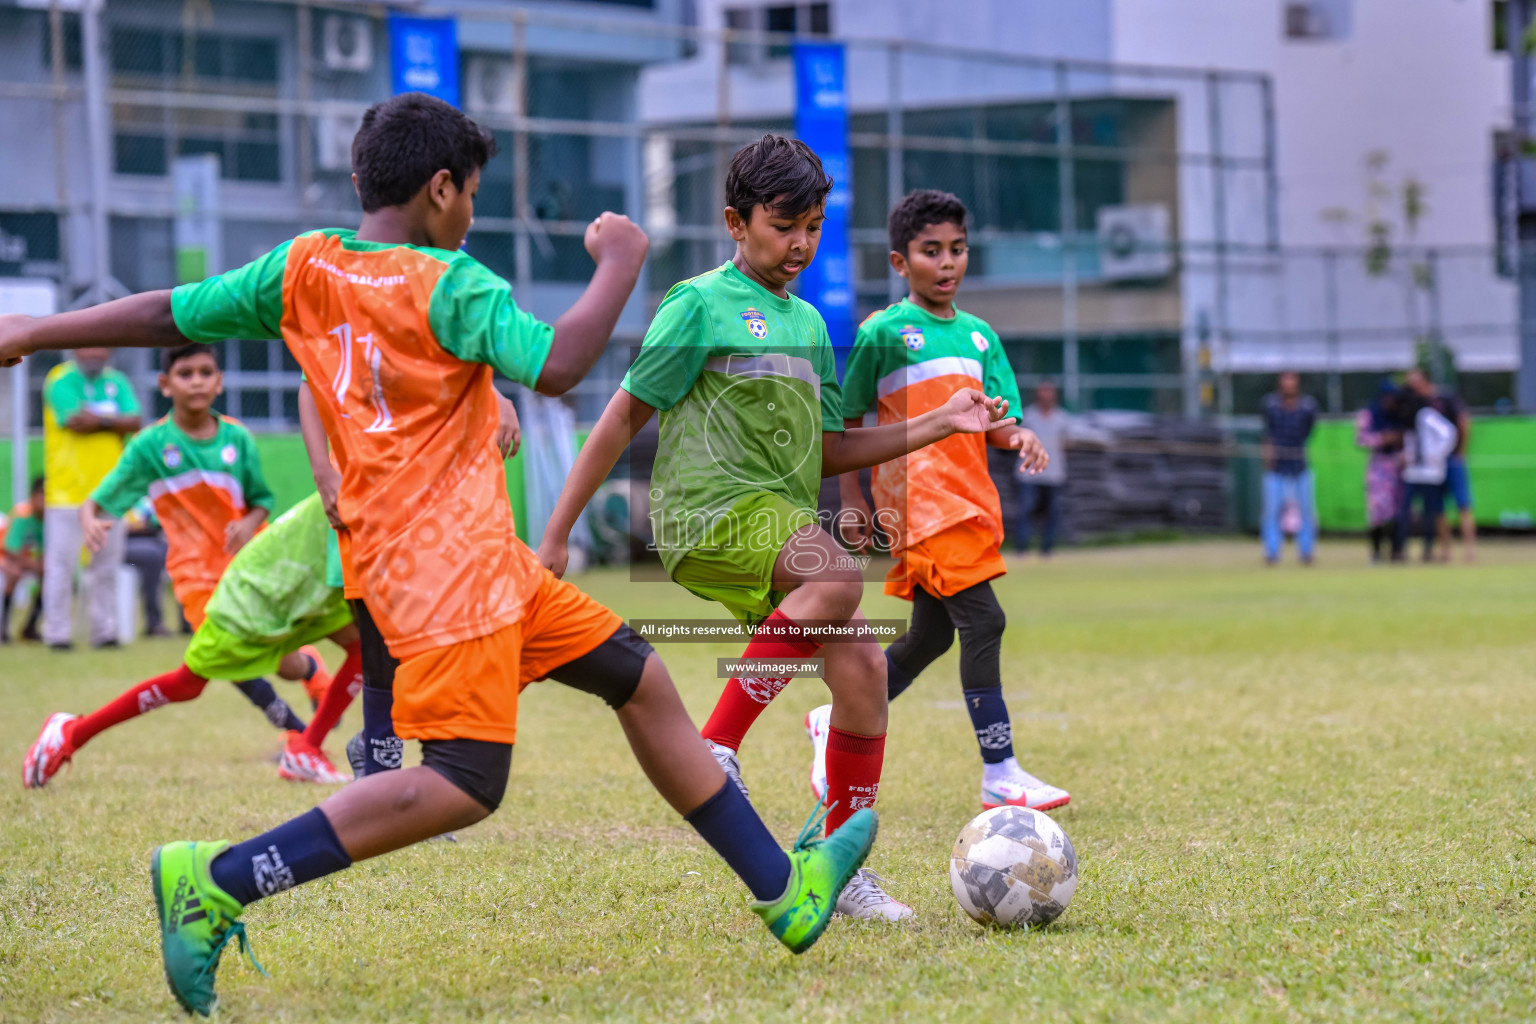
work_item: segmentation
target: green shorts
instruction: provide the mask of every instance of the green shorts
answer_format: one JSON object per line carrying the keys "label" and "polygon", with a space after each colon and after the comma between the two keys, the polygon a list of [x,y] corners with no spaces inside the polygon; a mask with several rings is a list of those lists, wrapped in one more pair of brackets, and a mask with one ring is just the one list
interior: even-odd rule
{"label": "green shorts", "polygon": [[729,511],[713,520],[703,539],[680,559],[671,572],[672,579],[698,597],[721,604],[746,626],[755,626],[776,609],[788,592],[772,589],[773,568],[789,537],[805,526],[817,522],[816,512],[795,505],[776,494],[760,492],[739,500]]}
{"label": "green shorts", "polygon": [[213,617],[207,618],[195,634],[184,655],[184,662],[191,671],[206,679],[242,681],[259,677],[275,671],[286,654],[330,636],[354,621],[346,603],[339,603],[321,617],[298,624],[293,630],[280,637],[255,641],[239,637],[225,628]]}

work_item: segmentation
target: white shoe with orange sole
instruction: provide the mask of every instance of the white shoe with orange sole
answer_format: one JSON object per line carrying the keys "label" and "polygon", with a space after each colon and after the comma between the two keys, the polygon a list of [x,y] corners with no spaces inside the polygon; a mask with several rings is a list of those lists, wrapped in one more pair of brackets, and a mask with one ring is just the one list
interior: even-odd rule
{"label": "white shoe with orange sole", "polygon": [[1067,791],[1044,782],[1023,769],[1014,758],[1009,758],[1002,763],[985,765],[981,787],[981,799],[984,811],[1003,806],[1016,806],[1045,811],[1069,804],[1071,797]]}

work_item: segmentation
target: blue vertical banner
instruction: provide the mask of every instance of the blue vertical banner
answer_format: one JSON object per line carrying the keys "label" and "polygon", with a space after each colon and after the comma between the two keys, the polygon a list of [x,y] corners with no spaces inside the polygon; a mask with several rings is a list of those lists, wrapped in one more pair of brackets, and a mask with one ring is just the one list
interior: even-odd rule
{"label": "blue vertical banner", "polygon": [[841,43],[795,43],[796,129],[798,136],[818,154],[834,185],[827,199],[820,243],[815,259],[800,275],[800,296],[814,305],[823,316],[841,368],[854,337],[854,306],[849,239],[851,205],[848,101],[845,72],[845,49]]}
{"label": "blue vertical banner", "polygon": [[392,89],[394,93],[421,92],[429,94],[456,106],[460,104],[459,57],[455,20],[450,18],[424,18],[391,13],[387,18],[390,43]]}

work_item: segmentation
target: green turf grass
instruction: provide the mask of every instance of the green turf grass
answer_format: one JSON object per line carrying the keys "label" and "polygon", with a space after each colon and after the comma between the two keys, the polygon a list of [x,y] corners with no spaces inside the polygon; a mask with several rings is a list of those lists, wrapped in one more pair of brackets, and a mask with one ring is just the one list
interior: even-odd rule
{"label": "green turf grass", "polygon": [[[1066,915],[1042,933],[987,932],[962,915],[948,890],[947,851],[978,805],[979,767],[950,652],[893,707],[878,842],[870,863],[919,914],[912,925],[835,923],[807,956],[789,957],[746,909],[747,893],[645,785],[610,714],[598,701],[547,682],[527,691],[510,793],[498,815],[449,842],[427,843],[258,904],[245,917],[269,981],[227,955],[219,983],[229,1021],[394,1020],[1211,1020],[1529,1020],[1536,1015],[1536,546],[1490,543],[1478,567],[1365,567],[1363,545],[1324,545],[1317,569],[1260,567],[1257,544],[1215,543],[1071,553],[1018,566],[998,587],[1009,618],[1003,671],[1023,764],[1075,794],[1059,819],[1080,853],[1081,883]],[[175,1018],[161,975],[147,865],[151,847],[168,838],[242,838],[308,808],[320,791],[276,778],[277,734],[227,684],[103,735],[43,793],[19,788],[20,758],[49,710],[83,711],[179,659],[174,640],[107,654],[0,648],[0,748],[10,780],[0,791],[0,1021]],[[810,805],[802,715],[825,691],[803,679],[766,713],[742,752],[744,774],[769,824],[787,844]],[[581,582],[627,615],[712,615],[679,589],[601,572]],[[713,665],[733,647],[662,647],[697,720],[719,692]],[[871,596],[869,615],[900,613],[899,602]],[[335,754],[358,720],[354,709],[329,745]]]}

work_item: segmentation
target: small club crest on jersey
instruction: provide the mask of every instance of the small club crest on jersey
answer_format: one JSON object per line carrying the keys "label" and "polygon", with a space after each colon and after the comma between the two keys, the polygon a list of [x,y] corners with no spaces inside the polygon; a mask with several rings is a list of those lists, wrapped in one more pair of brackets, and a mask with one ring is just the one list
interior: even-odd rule
{"label": "small club crest on jersey", "polygon": [[237,448],[232,444],[227,444],[221,449],[220,456],[221,460],[226,466],[233,466],[237,459]]}
{"label": "small club crest on jersey", "polygon": [[765,338],[768,332],[768,327],[764,315],[754,308],[750,307],[738,315],[744,321],[749,333],[755,338],[761,340]]}
{"label": "small club crest on jersey", "polygon": [[162,448],[161,455],[162,460],[165,466],[171,469],[178,468],[182,461],[182,456],[177,446],[173,444],[168,444]]}
{"label": "small club crest on jersey", "polygon": [[904,344],[909,350],[918,351],[924,347],[925,341],[924,336],[920,328],[909,324],[900,328],[899,332]]}
{"label": "small club crest on jersey", "polygon": [[971,339],[979,352],[985,353],[989,347],[989,342],[985,335],[979,331],[973,331],[971,334]]}

